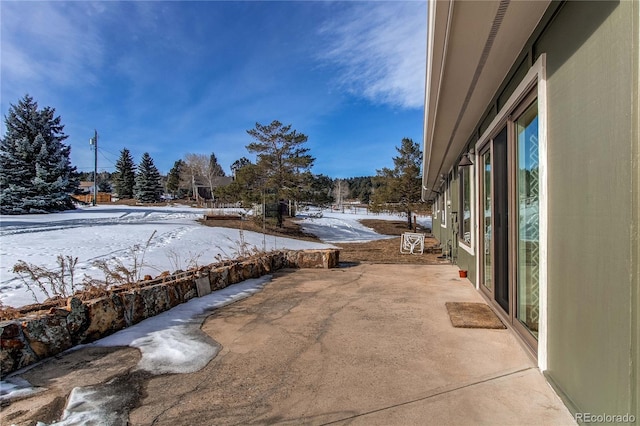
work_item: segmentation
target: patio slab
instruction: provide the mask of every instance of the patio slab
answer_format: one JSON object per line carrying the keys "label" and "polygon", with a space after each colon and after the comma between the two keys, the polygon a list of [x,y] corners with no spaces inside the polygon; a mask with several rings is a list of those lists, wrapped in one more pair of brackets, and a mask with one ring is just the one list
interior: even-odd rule
{"label": "patio slab", "polygon": [[458,278],[457,268],[449,265],[396,265],[362,264],[333,270],[297,270],[278,273],[261,293],[216,311],[204,323],[202,329],[223,346],[223,350],[204,369],[195,373],[150,377],[144,388],[145,396],[130,414],[130,423],[164,425],[189,424],[400,424],[575,424],[574,420],[510,330],[453,328],[444,302],[483,302],[482,298],[467,280]]}

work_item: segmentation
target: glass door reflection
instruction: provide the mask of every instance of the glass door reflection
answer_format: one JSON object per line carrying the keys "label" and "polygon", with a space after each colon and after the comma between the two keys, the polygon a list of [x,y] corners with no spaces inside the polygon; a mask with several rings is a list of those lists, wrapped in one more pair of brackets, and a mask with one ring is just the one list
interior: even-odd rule
{"label": "glass door reflection", "polygon": [[518,118],[515,122],[518,156],[517,185],[517,199],[518,207],[517,211],[518,229],[517,254],[517,319],[537,340],[538,336],[539,310],[539,253],[540,249],[539,232],[539,196],[540,192],[539,177],[538,118],[537,103],[532,103]]}
{"label": "glass door reflection", "polygon": [[482,210],[483,214],[482,227],[482,283],[488,292],[493,293],[493,278],[492,255],[492,174],[491,150],[487,150],[482,156],[483,171],[482,174]]}

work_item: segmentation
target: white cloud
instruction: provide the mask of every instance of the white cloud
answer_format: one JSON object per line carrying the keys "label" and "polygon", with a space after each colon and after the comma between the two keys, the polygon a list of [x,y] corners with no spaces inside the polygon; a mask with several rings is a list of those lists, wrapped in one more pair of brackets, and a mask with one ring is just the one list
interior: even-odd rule
{"label": "white cloud", "polygon": [[382,2],[350,3],[345,10],[338,13],[321,28],[320,34],[326,41],[326,46],[322,48],[319,55],[320,59],[339,67],[338,85],[351,93],[379,104],[387,104],[404,108],[419,108],[423,106],[426,57],[426,2]]}
{"label": "white cloud", "polygon": [[68,4],[57,2],[2,2],[2,73],[3,85],[10,85],[15,82],[32,85],[45,86],[53,85],[71,86],[79,82],[96,83],[96,69],[102,64],[102,44],[96,32],[91,25],[91,15],[99,12],[92,3]]}

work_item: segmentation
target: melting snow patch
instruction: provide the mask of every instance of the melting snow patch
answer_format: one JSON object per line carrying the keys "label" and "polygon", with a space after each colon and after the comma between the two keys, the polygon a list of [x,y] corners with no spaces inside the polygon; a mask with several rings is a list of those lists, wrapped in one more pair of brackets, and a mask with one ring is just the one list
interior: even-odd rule
{"label": "melting snow patch", "polygon": [[[118,377],[105,384],[75,388],[71,392],[61,420],[52,424],[64,426],[81,425],[97,425],[124,426],[128,425],[129,408],[134,406],[140,394],[142,380],[144,375],[135,374],[131,375]],[[48,426],[42,422],[38,422],[36,426]]]}
{"label": "melting snow patch", "polygon": [[[262,290],[272,277],[268,275],[260,278],[247,280],[189,301],[151,318],[92,343],[86,346],[129,346],[139,348],[142,356],[136,371],[128,375],[118,377],[105,384],[72,389],[62,419],[53,425],[126,425],[128,420],[128,409],[138,397],[141,380],[150,374],[187,373],[198,371],[217,355],[221,346],[199,328],[210,311],[250,296]],[[6,399],[39,391],[39,388],[34,388],[25,380],[15,377],[0,382],[2,399]],[[46,423],[38,422],[38,426],[46,426]]]}
{"label": "melting snow patch", "polygon": [[202,320],[196,319],[187,325],[173,326],[164,330],[153,332],[146,336],[133,341],[130,345],[140,349],[142,356],[137,368],[156,374],[177,373],[190,373],[202,369],[209,361],[215,357],[222,347],[207,335],[198,329]]}
{"label": "melting snow patch", "polygon": [[19,397],[27,396],[45,390],[42,388],[34,388],[28,381],[23,379],[19,377],[14,377],[1,381],[0,382],[0,401],[8,400]]}
{"label": "melting snow patch", "polygon": [[201,331],[200,327],[208,312],[247,297],[260,291],[272,277],[268,275],[263,277],[244,281],[202,297],[193,299],[172,309],[90,344],[104,347],[111,346],[129,346],[139,348],[142,356],[138,368],[155,374],[196,372],[202,368],[217,355],[220,345]]}

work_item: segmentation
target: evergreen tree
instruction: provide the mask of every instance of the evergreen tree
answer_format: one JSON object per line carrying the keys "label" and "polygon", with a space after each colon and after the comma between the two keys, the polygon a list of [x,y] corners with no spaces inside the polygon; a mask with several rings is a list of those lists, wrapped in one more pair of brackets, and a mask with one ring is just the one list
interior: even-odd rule
{"label": "evergreen tree", "polygon": [[232,172],[233,177],[235,178],[238,171],[243,167],[247,165],[251,164],[251,161],[245,157],[241,157],[241,158],[235,161],[234,162],[230,167]]}
{"label": "evergreen tree", "polygon": [[75,167],[70,166],[70,148],[62,142],[69,137],[63,133],[64,126],[59,116],[55,118],[55,110],[49,107],[39,110],[36,102],[28,94],[15,105],[11,105],[8,114],[5,118],[6,134],[0,141],[0,213],[7,214],[42,213],[63,210],[73,208],[70,196],[78,186]]}
{"label": "evergreen tree", "polygon": [[219,163],[214,153],[211,153],[209,160],[209,164],[208,171],[211,176],[218,177],[224,177],[225,173],[223,169]]}
{"label": "evergreen tree", "polygon": [[311,178],[310,168],[315,160],[309,153],[309,149],[302,146],[309,138],[305,135],[291,130],[291,125],[284,125],[275,119],[267,126],[256,123],[256,128],[246,131],[256,141],[246,146],[248,151],[257,154],[257,161],[258,175],[262,181],[264,190],[274,196],[276,200],[283,198],[298,200],[301,192],[309,185]]}
{"label": "evergreen tree", "polygon": [[136,167],[130,152],[127,148],[123,148],[120,156],[115,166],[115,171],[113,179],[114,183],[115,191],[120,199],[128,199],[133,198],[134,194],[135,180],[136,175],[135,174]]}
{"label": "evergreen tree", "polygon": [[235,202],[239,200],[246,206],[250,206],[253,204],[262,202],[262,184],[263,180],[258,166],[249,162],[236,171],[236,175],[234,181],[229,185],[220,189],[217,193],[221,202]]}
{"label": "evergreen tree", "polygon": [[334,203],[334,198],[332,195],[333,180],[327,176],[321,174],[312,176],[309,194],[307,196],[303,201],[307,201],[321,206],[325,206]]}
{"label": "evergreen tree", "polygon": [[216,188],[216,196],[219,201],[228,203],[241,201],[244,205],[250,205],[255,202],[256,203],[261,200],[259,182],[260,182],[255,165],[250,162],[246,157],[242,157],[231,165],[231,169],[233,174],[233,181],[228,185]]}
{"label": "evergreen tree", "polygon": [[372,186],[372,177],[367,176],[365,177],[355,177],[347,179],[349,187],[349,198],[358,200],[364,204],[368,204],[372,193],[373,184]]}
{"label": "evergreen tree", "polygon": [[400,147],[395,147],[400,156],[393,158],[394,165],[394,169],[383,168],[377,171],[377,175],[375,179],[377,187],[372,199],[376,208],[385,205],[388,207],[393,206],[395,210],[407,213],[408,227],[410,230],[412,226],[412,220],[411,213],[421,201],[420,168],[421,167],[422,155],[419,145],[408,138],[403,138]]}
{"label": "evergreen tree", "polygon": [[99,173],[98,174],[97,184],[98,190],[99,192],[110,193],[112,192],[111,180],[112,178],[110,173],[108,172],[104,171]]}
{"label": "evergreen tree", "polygon": [[181,184],[181,174],[185,168],[185,164],[183,160],[177,160],[172,168],[169,172],[167,179],[166,187],[167,191],[175,197],[180,198],[189,191],[185,191]]}
{"label": "evergreen tree", "polygon": [[220,186],[220,177],[224,177],[225,175],[223,168],[220,166],[214,153],[209,156],[208,162],[205,167],[204,172],[204,177],[206,181],[209,186],[211,197],[215,199],[214,195],[216,191],[216,188]]}
{"label": "evergreen tree", "polygon": [[152,159],[149,154],[145,152],[142,157],[135,179],[135,197],[139,202],[150,203],[159,201],[163,190],[161,183],[161,176]]}

